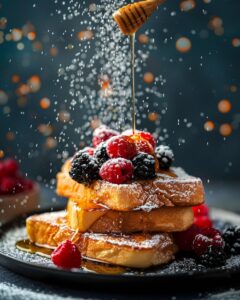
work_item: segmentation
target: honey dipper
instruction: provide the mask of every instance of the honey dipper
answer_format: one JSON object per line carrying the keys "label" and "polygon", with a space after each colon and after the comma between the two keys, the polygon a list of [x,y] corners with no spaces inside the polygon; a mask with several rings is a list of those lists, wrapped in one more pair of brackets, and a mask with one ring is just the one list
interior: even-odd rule
{"label": "honey dipper", "polygon": [[116,22],[123,33],[123,34],[127,35],[131,35],[135,33],[147,20],[157,8],[158,6],[159,5],[166,1],[164,0],[146,0],[124,6],[117,10],[113,15],[113,17]]}

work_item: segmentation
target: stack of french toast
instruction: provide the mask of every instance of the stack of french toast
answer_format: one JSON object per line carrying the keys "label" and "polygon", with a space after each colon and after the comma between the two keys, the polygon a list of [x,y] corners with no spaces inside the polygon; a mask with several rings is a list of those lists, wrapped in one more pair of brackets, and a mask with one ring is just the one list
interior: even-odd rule
{"label": "stack of french toast", "polygon": [[174,239],[174,233],[187,230],[193,223],[194,219],[192,207],[204,203],[204,189],[200,179],[188,175],[180,168],[175,168],[170,166],[174,156],[167,146],[156,147],[155,142],[150,134],[142,132],[119,134],[105,127],[100,127],[95,133],[93,143],[96,148],[86,148],[80,151],[71,159],[66,161],[57,177],[57,194],[69,198],[66,211],[46,213],[32,216],[27,219],[27,230],[30,240],[35,244],[47,247],[56,248],[64,241],[71,240],[78,248],[84,258],[110,264],[135,268],[144,268],[167,263],[174,259],[178,249]]}

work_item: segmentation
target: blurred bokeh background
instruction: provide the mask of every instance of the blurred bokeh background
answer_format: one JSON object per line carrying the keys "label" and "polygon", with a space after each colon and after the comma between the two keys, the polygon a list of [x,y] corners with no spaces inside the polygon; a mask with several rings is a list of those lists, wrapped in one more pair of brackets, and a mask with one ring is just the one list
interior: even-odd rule
{"label": "blurred bokeh background", "polygon": [[[131,121],[126,113],[129,109],[128,93],[123,94],[117,91],[130,87],[128,65],[125,60],[129,57],[129,44],[127,38],[121,35],[113,21],[109,21],[112,11],[128,1],[103,0],[99,1],[77,1],[1,0],[0,11],[0,157],[13,156],[21,162],[22,168],[29,176],[44,182],[51,182],[64,159],[73,153],[79,147],[89,142],[92,129],[101,121],[110,123],[119,128],[129,127]],[[240,145],[240,23],[240,2],[236,0],[180,0],[166,2],[136,35],[136,43],[138,64],[137,75],[137,87],[139,103],[138,118],[138,129],[147,129],[154,132],[160,143],[166,143],[173,148],[176,158],[176,164],[184,167],[188,172],[202,177],[207,185],[216,182],[232,182],[235,186],[228,188],[238,194],[240,182],[240,165],[239,161]],[[121,86],[116,80],[127,79]],[[214,191],[220,193],[218,186]],[[116,107],[116,114],[111,115]],[[114,123],[109,116],[113,116]]]}

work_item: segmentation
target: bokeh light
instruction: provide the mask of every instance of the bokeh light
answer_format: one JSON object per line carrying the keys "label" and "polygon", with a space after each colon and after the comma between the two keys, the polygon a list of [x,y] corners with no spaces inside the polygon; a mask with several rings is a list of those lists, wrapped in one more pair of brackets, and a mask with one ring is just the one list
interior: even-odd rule
{"label": "bokeh light", "polygon": [[6,138],[8,141],[12,141],[15,140],[15,133],[11,131],[10,131],[6,133]]}
{"label": "bokeh light", "polygon": [[179,38],[176,42],[176,48],[179,52],[184,53],[185,53],[189,52],[192,46],[192,44],[189,38],[185,37],[183,37]]}
{"label": "bokeh light", "polygon": [[232,41],[232,46],[235,47],[239,47],[240,45],[240,38],[233,38]]}
{"label": "bokeh light", "polygon": [[148,35],[144,34],[140,34],[138,37],[139,42],[143,44],[148,44],[149,43],[149,39]]}
{"label": "bokeh light", "polygon": [[4,90],[0,90],[0,105],[5,105],[8,101],[8,95],[7,94]]}
{"label": "bokeh light", "polygon": [[40,90],[41,86],[41,80],[39,76],[38,75],[34,75],[32,76],[28,79],[27,83],[31,92],[35,93]]}
{"label": "bokeh light", "polygon": [[221,18],[217,16],[212,16],[214,17],[211,17],[209,21],[208,26],[216,35],[220,36],[224,34],[224,31],[223,22],[222,18]]}
{"label": "bokeh light", "polygon": [[230,136],[232,133],[233,129],[231,125],[232,124],[225,123],[221,125],[219,129],[220,134],[225,137]]}
{"label": "bokeh light", "polygon": [[146,72],[143,77],[144,82],[148,84],[154,83],[153,82],[155,78],[154,74],[150,72]]}
{"label": "bokeh light", "polygon": [[148,119],[152,122],[156,122],[157,121],[159,117],[158,113],[154,112],[152,112],[148,114]]}
{"label": "bokeh light", "polygon": [[4,151],[2,150],[0,150],[0,158],[2,159],[5,155]]}
{"label": "bokeh light", "polygon": [[239,90],[238,89],[236,85],[230,85],[229,90],[231,91],[229,92],[235,93]]}
{"label": "bokeh light", "polygon": [[204,129],[207,131],[213,131],[215,129],[215,125],[213,121],[208,120],[208,122],[207,120],[204,124]]}
{"label": "bokeh light", "polygon": [[187,11],[191,10],[196,7],[196,3],[195,0],[184,0],[180,2],[180,10],[183,11]]}
{"label": "bokeh light", "polygon": [[93,38],[93,31],[89,30],[84,30],[86,31],[80,31],[77,35],[78,40],[82,41],[89,40]]}
{"label": "bokeh light", "polygon": [[45,147],[48,149],[52,149],[56,148],[57,144],[56,138],[55,140],[53,137],[48,137],[45,142]]}
{"label": "bokeh light", "polygon": [[229,100],[225,99],[224,99],[220,101],[219,100],[218,106],[218,110],[222,113],[227,113],[231,110],[232,106],[232,105]]}
{"label": "bokeh light", "polygon": [[49,98],[44,97],[44,99],[43,97],[40,101],[40,107],[45,110],[49,108],[51,104],[51,102]]}
{"label": "bokeh light", "polygon": [[15,74],[14,74],[11,79],[14,84],[15,82],[15,84],[20,82],[21,79],[19,75]]}
{"label": "bokeh light", "polygon": [[14,41],[20,41],[22,38],[23,34],[22,30],[21,30],[17,28],[13,28],[11,32],[13,42]]}

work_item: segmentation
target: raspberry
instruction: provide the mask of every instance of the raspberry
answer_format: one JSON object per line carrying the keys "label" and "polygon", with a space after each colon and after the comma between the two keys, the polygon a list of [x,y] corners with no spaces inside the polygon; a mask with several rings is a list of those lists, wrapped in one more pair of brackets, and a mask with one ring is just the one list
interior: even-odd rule
{"label": "raspberry", "polygon": [[134,141],[145,140],[149,142],[153,149],[155,149],[156,145],[156,142],[152,134],[148,132],[142,131],[136,131],[133,133],[134,132],[130,129],[123,132],[122,135],[125,135],[131,137]]}
{"label": "raspberry", "polygon": [[24,179],[23,188],[24,191],[32,190],[33,188],[33,182],[30,180],[26,179],[25,181]]}
{"label": "raspberry", "polygon": [[155,177],[155,158],[152,156],[146,153],[140,152],[133,160],[132,162],[134,167],[134,175],[136,178],[143,179],[150,179]]}
{"label": "raspberry", "polygon": [[4,162],[0,162],[0,179],[4,177],[6,174],[5,169]]}
{"label": "raspberry", "polygon": [[17,162],[14,159],[10,158],[4,161],[4,166],[6,174],[10,176],[13,175],[15,175],[18,170],[19,170],[19,166]]}
{"label": "raspberry", "polygon": [[202,217],[202,216],[205,217],[203,216],[208,217],[209,215],[209,209],[207,205],[205,204],[201,204],[203,205],[200,205],[193,207],[193,210],[195,218]]}
{"label": "raspberry", "polygon": [[211,246],[208,246],[204,254],[202,254],[199,258],[199,262],[203,265],[207,267],[219,267],[225,265],[226,261],[226,257],[227,258],[223,248],[214,247],[210,245]]}
{"label": "raspberry", "polygon": [[100,168],[108,159],[109,161],[109,155],[108,157],[106,146],[106,142],[102,142],[102,143],[98,145],[95,151],[94,156],[94,157],[97,162]]}
{"label": "raspberry", "polygon": [[93,134],[93,138],[92,142],[94,147],[96,147],[102,142],[106,141],[110,138],[114,136],[120,135],[118,134],[120,133],[116,131],[111,129],[104,125],[102,125],[96,129],[95,130]]}
{"label": "raspberry", "polygon": [[66,269],[79,268],[81,267],[81,254],[78,249],[76,245],[71,242],[70,240],[66,240],[60,245],[55,249],[51,255],[52,262],[58,267]]}
{"label": "raspberry", "polygon": [[141,131],[137,133],[139,134],[138,135],[143,139],[149,142],[153,148],[154,150],[156,147],[156,142],[152,134],[148,132]]}
{"label": "raspberry", "polygon": [[107,153],[110,158],[119,158],[131,159],[137,154],[137,150],[135,145],[129,137],[125,136],[115,136],[117,137],[112,137],[107,143]]}
{"label": "raspberry", "polygon": [[210,218],[205,216],[201,216],[201,217],[194,218],[194,224],[201,228],[205,228],[212,227],[212,225],[213,225],[211,220]]}
{"label": "raspberry", "polygon": [[133,167],[132,162],[123,158],[118,158],[116,159],[111,159],[104,163],[101,168],[100,170],[100,174],[101,178],[109,182],[119,184],[123,183],[133,178]]}
{"label": "raspberry", "polygon": [[89,154],[85,152],[79,151],[74,157],[72,161],[72,165],[69,174],[72,179],[79,183],[90,183],[94,180],[99,178],[99,168],[97,163],[94,158],[89,155]]}
{"label": "raspberry", "polygon": [[188,251],[192,251],[192,247],[193,241],[197,235],[201,232],[201,229],[195,225],[192,225],[190,228],[185,231],[180,232],[176,232],[174,235],[175,240],[180,250],[190,252]]}
{"label": "raspberry", "polygon": [[206,228],[201,230],[201,233],[197,234],[194,239],[193,241],[192,248],[196,255],[200,256],[206,252],[208,247],[211,246],[215,248],[223,248],[224,246],[224,241],[219,231],[213,228]]}
{"label": "raspberry", "polygon": [[14,194],[18,191],[16,191],[17,185],[17,183],[15,179],[10,177],[6,177],[1,180],[1,182],[0,189],[3,194]]}
{"label": "raspberry", "polygon": [[155,152],[158,159],[159,160],[160,168],[165,170],[169,169],[172,164],[172,163],[174,160],[174,155],[172,151],[169,147],[164,145],[161,145],[156,148]]}
{"label": "raspberry", "polygon": [[148,141],[144,140],[138,140],[140,141],[135,141],[136,148],[138,153],[141,152],[142,152],[152,155],[154,154],[154,150],[150,143]]}
{"label": "raspberry", "polygon": [[33,188],[33,184],[32,181],[23,178],[19,175],[16,175],[12,177],[9,176],[5,177],[0,180],[0,193],[3,194],[9,194],[7,195],[16,194],[25,191],[30,190]]}
{"label": "raspberry", "polygon": [[225,250],[228,255],[233,254],[231,255],[235,255],[240,254],[240,226],[230,226],[226,228],[225,228],[222,235],[225,242]]}

